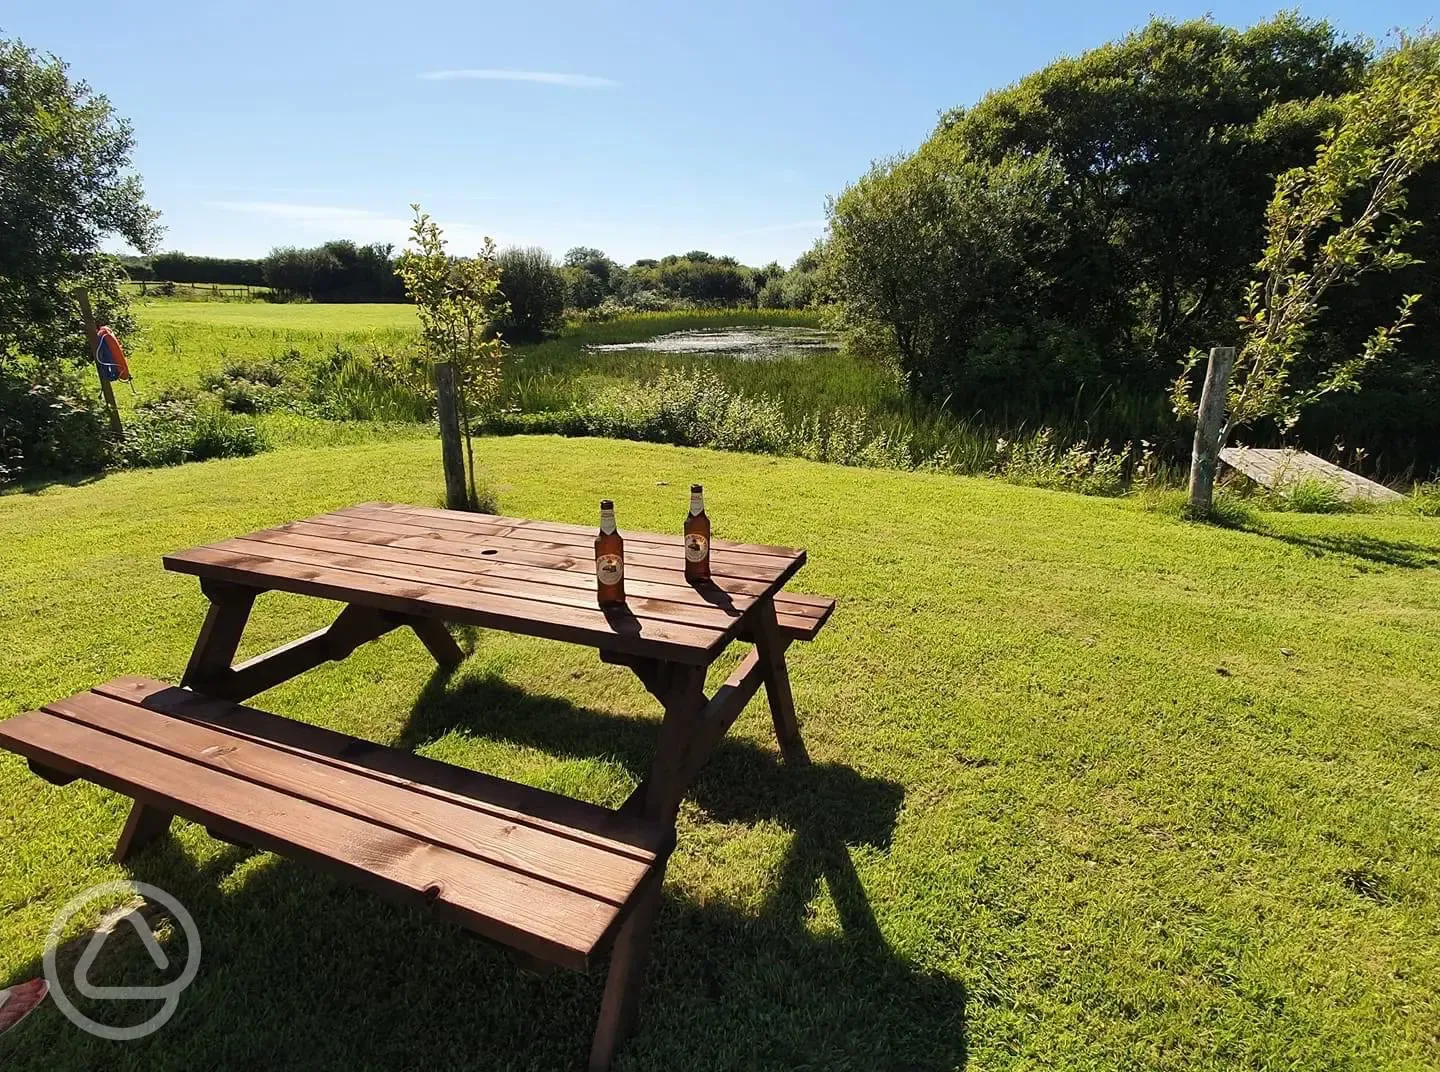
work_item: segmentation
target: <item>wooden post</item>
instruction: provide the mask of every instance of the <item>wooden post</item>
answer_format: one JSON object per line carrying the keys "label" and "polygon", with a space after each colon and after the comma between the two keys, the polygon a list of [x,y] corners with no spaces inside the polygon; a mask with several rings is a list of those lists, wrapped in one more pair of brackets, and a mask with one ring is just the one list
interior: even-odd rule
{"label": "wooden post", "polygon": [[1189,515],[1198,519],[1208,518],[1212,510],[1214,482],[1222,444],[1219,440],[1224,421],[1229,385],[1237,350],[1233,347],[1213,347],[1210,352],[1200,403],[1197,411],[1189,489]]}
{"label": "wooden post", "polygon": [[101,370],[97,356],[99,326],[94,316],[87,292],[82,287],[74,291],[74,296],[80,308],[86,332],[90,356],[95,365],[101,388],[103,398],[109,412],[111,431],[118,438],[123,432],[121,420],[117,404],[110,381],[106,378]]}
{"label": "wooden post", "polygon": [[440,362],[435,364],[435,380],[437,395],[437,414],[441,436],[442,458],[446,490],[446,508],[460,510],[467,509],[469,505],[459,415],[459,402],[456,369],[451,362]]}

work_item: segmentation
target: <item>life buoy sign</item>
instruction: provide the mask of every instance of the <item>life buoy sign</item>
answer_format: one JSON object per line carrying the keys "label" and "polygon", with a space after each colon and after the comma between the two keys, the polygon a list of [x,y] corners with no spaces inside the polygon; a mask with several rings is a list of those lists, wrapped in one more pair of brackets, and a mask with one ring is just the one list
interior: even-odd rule
{"label": "life buoy sign", "polygon": [[98,329],[95,359],[101,375],[108,381],[131,380],[131,375],[123,349],[118,338],[109,326],[103,326]]}

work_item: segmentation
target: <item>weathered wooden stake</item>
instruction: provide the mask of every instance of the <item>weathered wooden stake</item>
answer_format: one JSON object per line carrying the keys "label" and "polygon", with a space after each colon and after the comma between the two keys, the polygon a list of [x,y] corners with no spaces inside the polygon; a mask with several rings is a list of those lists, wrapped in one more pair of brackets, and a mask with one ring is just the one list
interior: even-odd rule
{"label": "weathered wooden stake", "polygon": [[1214,347],[1210,351],[1206,375],[1196,419],[1189,488],[1189,514],[1196,518],[1207,518],[1212,511],[1214,482],[1221,448],[1220,435],[1223,427],[1230,380],[1237,353],[1235,347]]}
{"label": "weathered wooden stake", "polygon": [[97,355],[99,326],[94,316],[87,292],[82,287],[74,291],[74,296],[80,308],[86,332],[90,356],[96,368],[104,401],[108,409],[112,434],[118,437],[124,432],[117,404],[110,381],[106,379],[100,367]]}
{"label": "weathered wooden stake", "polygon": [[446,489],[446,508],[462,510],[469,506],[459,413],[459,402],[456,369],[451,362],[440,362],[435,364],[435,381],[437,393],[437,411],[442,447],[442,460]]}

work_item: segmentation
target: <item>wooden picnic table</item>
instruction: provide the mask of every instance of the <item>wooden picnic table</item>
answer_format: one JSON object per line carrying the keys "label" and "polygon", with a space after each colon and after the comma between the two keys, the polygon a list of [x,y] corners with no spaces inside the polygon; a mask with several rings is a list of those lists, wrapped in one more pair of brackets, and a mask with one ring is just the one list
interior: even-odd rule
{"label": "wooden picnic table", "polygon": [[[805,561],[804,550],[714,540],[709,583],[686,581],[681,536],[625,531],[627,603],[621,608],[600,608],[595,593],[593,530],[580,526],[372,502],[166,556],[166,569],[196,575],[211,604],[179,687],[126,677],[0,724],[0,744],[26,756],[37,773],[58,785],[84,777],[136,800],[115,852],[120,861],[167,831],[175,814],[203,823],[218,837],[300,858],[454,921],[529,958],[584,969],[608,947],[611,965],[591,1053],[591,1069],[605,1069],[633,1018],[682,795],[751,698],[764,685],[780,749],[789,763],[807,763],[785,661],[792,641],[813,639],[833,611],[834,600],[781,592]],[[652,765],[634,794],[614,811],[241,706],[240,702],[398,628],[411,628],[443,667],[464,658],[446,624],[466,624],[593,646],[604,661],[630,668],[664,708]],[[345,605],[330,627],[234,666],[233,660],[256,598],[268,590],[332,599]],[[706,669],[736,639],[755,644],[714,696],[705,695]]]}

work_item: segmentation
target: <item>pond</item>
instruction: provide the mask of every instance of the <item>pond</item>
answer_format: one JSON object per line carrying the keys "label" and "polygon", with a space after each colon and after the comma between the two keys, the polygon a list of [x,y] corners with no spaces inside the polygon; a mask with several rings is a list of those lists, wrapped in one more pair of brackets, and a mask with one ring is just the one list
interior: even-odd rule
{"label": "pond", "polygon": [[636,351],[693,356],[720,355],[745,359],[763,360],[810,356],[819,352],[837,350],[840,346],[833,333],[820,329],[790,326],[733,327],[680,331],[658,335],[646,341],[609,344],[595,344],[585,347],[590,353]]}

